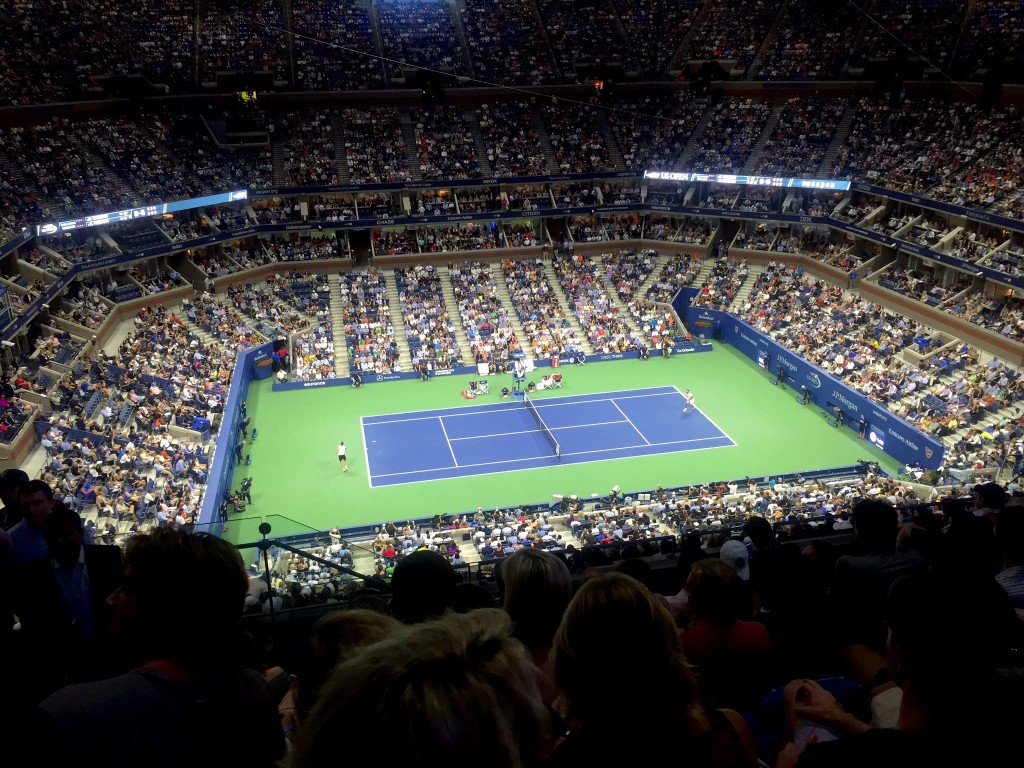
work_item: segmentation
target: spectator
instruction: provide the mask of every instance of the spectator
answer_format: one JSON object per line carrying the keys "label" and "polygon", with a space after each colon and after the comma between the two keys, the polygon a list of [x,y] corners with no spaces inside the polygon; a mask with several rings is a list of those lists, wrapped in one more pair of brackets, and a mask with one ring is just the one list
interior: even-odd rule
{"label": "spectator", "polygon": [[[138,667],[116,678],[64,688],[43,702],[36,739],[31,740],[37,758],[42,765],[54,765],[75,759],[112,766],[132,766],[146,759],[158,759],[162,765],[220,766],[238,761],[250,766],[273,766],[282,755],[284,745],[275,707],[260,676],[238,664],[240,651],[236,625],[247,590],[245,570],[237,550],[227,542],[207,534],[191,534],[179,528],[163,528],[133,538],[126,551],[127,568],[123,587],[110,598],[113,609],[110,636],[113,650]],[[167,729],[167,723],[187,721],[193,725],[184,731]],[[241,741],[222,738],[224,733],[247,733]],[[161,718],[137,718],[139,712],[160,712]],[[123,722],[134,722],[130,734],[123,731]]]}
{"label": "spectator", "polygon": [[602,738],[608,729],[606,683],[596,671],[605,663],[608,648],[627,648],[644,662],[644,674],[659,684],[645,689],[647,727],[659,735],[675,734],[675,739],[660,738],[647,742],[645,754],[656,762],[682,759],[699,766],[755,766],[757,762],[749,729],[737,712],[705,709],[700,705],[698,685],[688,667],[674,621],[663,603],[632,577],[612,572],[584,583],[571,602],[555,638],[553,653],[556,680],[563,693],[562,709],[571,734],[563,744],[558,762],[568,766],[592,765],[599,754],[602,762],[621,763],[636,750],[632,740]]}
{"label": "spectator", "polygon": [[459,765],[483,762],[497,768],[540,768],[553,743],[553,724],[532,680],[532,666],[522,646],[513,639],[511,618],[494,609],[481,609],[465,614],[454,614],[427,624],[402,628],[383,640],[337,666],[300,733],[293,763],[310,768],[337,765],[337,728],[349,729],[378,744],[386,741],[416,764],[433,764],[439,754]]}

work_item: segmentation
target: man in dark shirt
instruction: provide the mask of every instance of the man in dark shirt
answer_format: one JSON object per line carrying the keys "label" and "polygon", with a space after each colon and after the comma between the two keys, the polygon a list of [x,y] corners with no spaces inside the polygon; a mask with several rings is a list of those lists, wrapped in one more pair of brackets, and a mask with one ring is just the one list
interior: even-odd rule
{"label": "man in dark shirt", "polygon": [[111,650],[135,669],[112,679],[67,687],[41,703],[35,736],[25,740],[32,745],[32,765],[100,765],[111,768],[145,765],[161,768],[210,768],[227,765],[244,765],[248,768],[271,768],[284,753],[284,739],[275,703],[261,677],[234,655],[243,647],[237,626],[249,585],[244,566],[236,548],[216,537],[175,527],[163,527],[129,540],[123,586],[111,596],[112,615],[109,636]]}

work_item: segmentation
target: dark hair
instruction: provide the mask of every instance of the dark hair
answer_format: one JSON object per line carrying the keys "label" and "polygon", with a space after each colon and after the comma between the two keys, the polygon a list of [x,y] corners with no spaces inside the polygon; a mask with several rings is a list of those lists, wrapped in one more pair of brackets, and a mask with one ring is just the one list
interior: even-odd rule
{"label": "dark hair", "polygon": [[1000,511],[995,527],[996,541],[1005,558],[1015,564],[1024,565],[1024,507],[1010,506]]}
{"label": "dark hair", "polygon": [[23,485],[29,482],[29,475],[21,469],[13,468],[5,471],[0,475],[0,492],[8,491],[15,492]]}
{"label": "dark hair", "polygon": [[54,492],[50,485],[41,480],[31,480],[19,487],[19,496],[22,497],[30,496],[38,492],[42,492],[48,500],[53,500],[54,496]]}
{"label": "dark hair", "polygon": [[455,594],[456,576],[452,565],[440,554],[427,550],[418,550],[398,561],[393,571],[391,583],[393,594],[391,608],[393,616],[406,623],[414,623],[442,615],[453,606]]}
{"label": "dark hair", "polygon": [[893,644],[899,653],[900,669],[907,679],[934,704],[944,702],[959,702],[982,686],[1007,657],[1017,619],[1007,594],[994,579],[968,571],[944,574],[930,573],[907,576],[895,581],[889,593],[889,625]]}
{"label": "dark hair", "polygon": [[63,506],[55,506],[50,515],[48,515],[43,524],[43,528],[44,536],[47,542],[56,541],[59,535],[59,530],[65,523],[69,522],[73,523],[79,532],[84,532],[83,522],[78,513]]}
{"label": "dark hair", "polygon": [[888,550],[895,549],[899,525],[898,513],[890,503],[884,500],[870,499],[862,499],[853,507],[853,520],[857,541],[861,544],[871,549],[881,549]]}
{"label": "dark hair", "polygon": [[234,634],[248,588],[248,580],[242,560],[237,550],[226,541],[207,533],[192,533],[177,527],[163,527],[130,538],[125,552],[126,576],[123,590],[138,597],[140,615],[131,641],[152,658],[170,658],[201,665],[205,663],[222,664],[215,651]]}

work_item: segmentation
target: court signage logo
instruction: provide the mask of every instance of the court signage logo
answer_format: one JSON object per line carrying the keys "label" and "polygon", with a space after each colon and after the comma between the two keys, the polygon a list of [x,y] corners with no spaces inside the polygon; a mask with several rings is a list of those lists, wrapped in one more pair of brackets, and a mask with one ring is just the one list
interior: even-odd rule
{"label": "court signage logo", "polygon": [[401,378],[401,374],[379,374],[374,378],[379,382],[391,380],[397,380]]}
{"label": "court signage logo", "polygon": [[813,372],[809,372],[806,377],[809,383],[815,388],[820,388],[821,384],[820,378],[817,374]]}
{"label": "court signage logo", "polygon": [[454,369],[449,368],[445,369],[438,369],[434,371],[434,376],[442,376],[451,375],[454,373]]}

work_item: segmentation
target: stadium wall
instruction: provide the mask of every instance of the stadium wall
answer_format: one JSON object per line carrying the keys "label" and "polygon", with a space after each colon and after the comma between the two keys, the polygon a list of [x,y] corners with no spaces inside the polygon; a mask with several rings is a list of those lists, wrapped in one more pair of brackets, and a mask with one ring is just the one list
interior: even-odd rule
{"label": "stadium wall", "polygon": [[925,433],[789,350],[756,330],[735,316],[722,312],[700,308],[691,311],[692,324],[697,327],[721,327],[723,341],[741,352],[769,373],[775,375],[780,365],[785,372],[787,383],[797,389],[804,385],[810,392],[811,402],[830,415],[834,406],[841,408],[846,418],[844,425],[856,430],[858,421],[863,415],[868,421],[868,441],[902,463],[933,469],[941,465],[946,450],[941,441]]}

